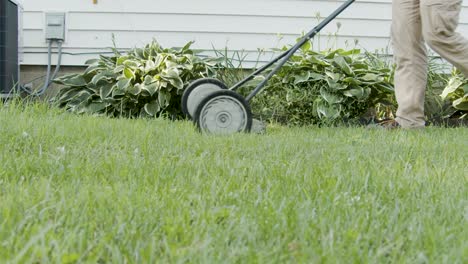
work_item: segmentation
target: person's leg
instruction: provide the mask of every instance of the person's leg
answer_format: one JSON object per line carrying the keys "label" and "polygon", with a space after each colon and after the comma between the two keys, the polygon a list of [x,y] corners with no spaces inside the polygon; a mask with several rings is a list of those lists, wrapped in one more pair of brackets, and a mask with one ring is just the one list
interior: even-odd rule
{"label": "person's leg", "polygon": [[421,19],[420,12],[420,1],[426,0],[393,0],[392,31],[392,40],[396,65],[395,80],[395,91],[398,107],[396,121],[404,128],[419,128],[425,126],[424,107],[425,92],[427,81],[427,60],[426,47],[423,40]]}
{"label": "person's leg", "polygon": [[462,4],[462,0],[421,0],[421,13],[424,39],[432,49],[456,67],[468,77],[468,40],[455,31],[458,25],[461,8]]}

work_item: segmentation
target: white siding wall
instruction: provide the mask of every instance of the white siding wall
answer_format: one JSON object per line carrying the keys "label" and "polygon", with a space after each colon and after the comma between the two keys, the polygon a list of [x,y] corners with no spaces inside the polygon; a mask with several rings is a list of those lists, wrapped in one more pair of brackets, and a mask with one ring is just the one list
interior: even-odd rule
{"label": "white siding wall", "polygon": [[[344,1],[318,0],[135,0],[98,0],[96,5],[92,0],[23,0],[24,14],[24,48],[23,65],[46,65],[46,45],[44,28],[45,12],[52,11],[66,11],[66,36],[63,60],[63,65],[82,65],[87,59],[96,57],[98,53],[109,51],[108,47],[112,46],[112,34],[114,34],[118,49],[126,49],[146,44],[154,38],[167,47],[179,47],[192,40],[196,41],[193,47],[208,52],[214,48],[219,49],[227,48],[232,51],[244,51],[250,54],[249,60],[256,60],[256,49],[269,50],[293,43],[300,33],[309,30],[317,24],[317,13],[323,18],[332,12]],[[358,47],[374,51],[388,48],[391,17],[391,0],[359,0],[324,30],[320,40],[321,47],[354,47],[355,39],[359,40]],[[468,0],[464,0],[464,6],[461,17],[460,31],[468,37]],[[337,38],[331,37],[337,30],[337,21],[342,23]],[[263,59],[267,59],[271,56],[267,54]]]}

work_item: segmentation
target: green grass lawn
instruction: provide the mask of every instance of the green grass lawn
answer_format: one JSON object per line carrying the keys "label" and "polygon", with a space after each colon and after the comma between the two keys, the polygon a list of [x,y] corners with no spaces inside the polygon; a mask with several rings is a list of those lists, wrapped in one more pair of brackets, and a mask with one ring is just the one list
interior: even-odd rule
{"label": "green grass lawn", "polygon": [[165,120],[130,120],[74,115],[51,109],[42,104],[24,107],[18,106],[0,106],[0,259],[2,263],[260,263],[468,263],[468,128],[429,128],[422,131],[387,131],[362,128],[288,128],[276,126],[269,127],[266,135],[238,135],[217,137],[198,134],[190,122],[173,122]]}

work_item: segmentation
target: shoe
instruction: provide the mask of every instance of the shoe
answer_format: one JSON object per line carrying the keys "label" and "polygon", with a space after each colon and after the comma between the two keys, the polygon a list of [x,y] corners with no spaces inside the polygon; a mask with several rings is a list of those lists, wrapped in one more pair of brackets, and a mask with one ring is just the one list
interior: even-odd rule
{"label": "shoe", "polygon": [[401,127],[401,125],[394,119],[389,119],[381,121],[378,123],[382,128],[391,130],[394,129],[400,129]]}
{"label": "shoe", "polygon": [[401,126],[396,120],[392,119],[386,119],[373,124],[372,124],[367,127],[372,128],[378,128],[380,129],[391,130],[403,128]]}

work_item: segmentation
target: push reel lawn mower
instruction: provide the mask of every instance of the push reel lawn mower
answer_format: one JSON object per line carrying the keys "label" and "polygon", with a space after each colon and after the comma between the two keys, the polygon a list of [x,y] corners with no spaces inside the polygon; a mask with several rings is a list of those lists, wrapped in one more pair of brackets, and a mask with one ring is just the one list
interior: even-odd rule
{"label": "push reel lawn mower", "polygon": [[[327,25],[352,4],[356,0],[348,0],[318,25],[309,32],[293,46],[262,67],[258,69],[241,81],[229,88],[225,84],[219,80],[211,78],[205,78],[194,81],[185,90],[182,97],[182,110],[187,117],[191,118],[202,133],[213,134],[231,134],[241,132],[250,132],[252,127],[253,120],[251,110],[249,103],[251,99],[263,89],[266,84],[294,54],[298,50],[318,33]],[[279,62],[265,78],[246,98],[234,91],[264,71],[277,62]]]}

